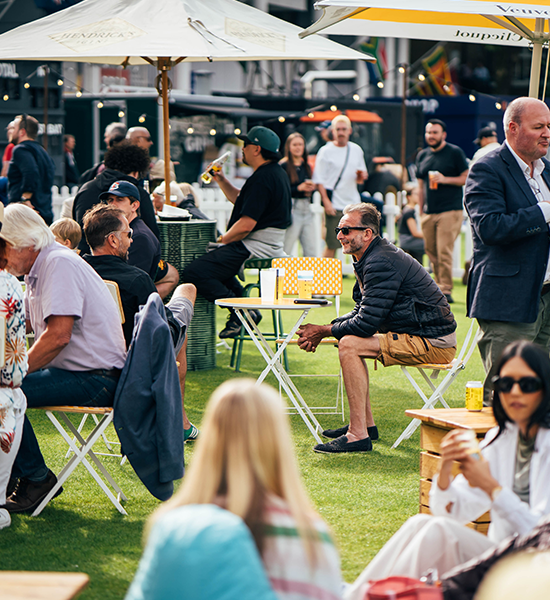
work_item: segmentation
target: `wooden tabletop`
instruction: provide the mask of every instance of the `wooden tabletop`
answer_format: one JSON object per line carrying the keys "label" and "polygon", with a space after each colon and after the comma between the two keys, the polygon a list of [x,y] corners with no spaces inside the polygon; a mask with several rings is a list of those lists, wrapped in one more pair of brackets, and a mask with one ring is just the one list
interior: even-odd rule
{"label": "wooden tabletop", "polygon": [[324,304],[311,303],[299,304],[294,303],[295,298],[284,298],[274,301],[267,301],[257,297],[243,297],[241,298],[233,298],[219,299],[215,301],[217,305],[228,308],[259,309],[274,310],[278,309],[287,310],[301,310],[322,307],[327,307],[333,303],[327,300]]}
{"label": "wooden tabletop", "polygon": [[470,411],[464,408],[448,409],[406,410],[405,413],[409,417],[418,419],[425,423],[438,427],[449,429],[459,428],[472,429],[479,433],[485,433],[497,424],[494,418],[492,408],[487,407],[478,412]]}
{"label": "wooden tabletop", "polygon": [[79,594],[87,585],[89,581],[89,576],[83,573],[69,573],[10,571],[0,571],[0,599],[5,600],[70,600]]}

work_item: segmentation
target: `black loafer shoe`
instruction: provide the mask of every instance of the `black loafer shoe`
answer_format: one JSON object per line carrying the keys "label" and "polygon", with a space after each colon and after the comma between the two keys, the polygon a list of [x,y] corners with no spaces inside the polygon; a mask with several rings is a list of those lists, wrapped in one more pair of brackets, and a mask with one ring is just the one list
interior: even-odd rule
{"label": "black loafer shoe", "polygon": [[[46,479],[40,482],[35,482],[31,481],[26,478],[20,478],[16,488],[12,495],[7,499],[6,504],[2,507],[11,513],[32,513],[44,498],[57,483],[57,478],[53,472],[49,469]],[[60,488],[54,497],[57,497],[64,489]]]}
{"label": "black loafer shoe", "polygon": [[444,294],[446,299],[449,304],[454,303],[454,300],[451,294]]}
{"label": "black loafer shoe", "polygon": [[[323,436],[327,438],[334,439],[342,436],[347,434],[350,425],[347,425],[341,428],[324,430],[322,433]],[[378,441],[379,437],[377,426],[367,427],[368,434],[372,442],[373,441]]]}
{"label": "black loafer shoe", "polygon": [[346,436],[344,435],[324,444],[319,444],[314,447],[314,451],[320,453],[328,453],[326,454],[341,453],[364,452],[372,451],[372,443],[370,437],[354,442],[349,442]]}

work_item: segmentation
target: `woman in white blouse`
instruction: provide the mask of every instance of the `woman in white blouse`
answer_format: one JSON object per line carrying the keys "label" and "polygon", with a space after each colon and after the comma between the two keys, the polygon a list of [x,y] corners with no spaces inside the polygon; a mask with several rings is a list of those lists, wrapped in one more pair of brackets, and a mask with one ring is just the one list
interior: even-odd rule
{"label": "woman in white blouse", "polygon": [[[394,575],[420,577],[426,570],[436,568],[440,575],[493,547],[509,535],[528,533],[542,517],[550,512],[550,358],[537,346],[523,340],[509,345],[502,354],[496,376],[493,380],[494,389],[493,412],[498,425],[489,431],[481,445],[481,454],[473,452],[464,438],[464,430],[453,430],[442,441],[440,471],[433,481],[430,493],[430,509],[433,515],[418,515],[409,519],[386,544],[345,594],[346,600],[361,599],[361,589],[366,582]],[[491,522],[487,536],[464,526],[490,510]],[[454,461],[459,461],[461,473],[453,479],[451,473]]]}

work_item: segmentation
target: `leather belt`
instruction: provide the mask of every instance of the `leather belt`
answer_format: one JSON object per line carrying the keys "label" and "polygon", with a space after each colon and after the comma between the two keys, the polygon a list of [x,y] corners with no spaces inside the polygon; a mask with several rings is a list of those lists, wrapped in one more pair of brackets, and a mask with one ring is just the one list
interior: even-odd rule
{"label": "leather belt", "polygon": [[550,292],[550,283],[547,283],[543,285],[541,291],[541,297],[545,295],[549,292]]}
{"label": "leather belt", "polygon": [[86,371],[86,373],[94,375],[98,375],[112,377],[119,377],[121,373],[121,369],[114,368],[109,370],[105,369],[98,369]]}

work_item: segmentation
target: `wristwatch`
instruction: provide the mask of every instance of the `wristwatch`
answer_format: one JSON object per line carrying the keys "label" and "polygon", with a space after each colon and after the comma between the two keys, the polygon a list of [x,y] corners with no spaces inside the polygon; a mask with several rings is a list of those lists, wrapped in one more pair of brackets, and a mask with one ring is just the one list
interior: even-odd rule
{"label": "wristwatch", "polygon": [[222,242],[223,236],[223,235],[222,233],[219,237],[218,235],[217,241],[216,239],[217,243],[224,243]]}

